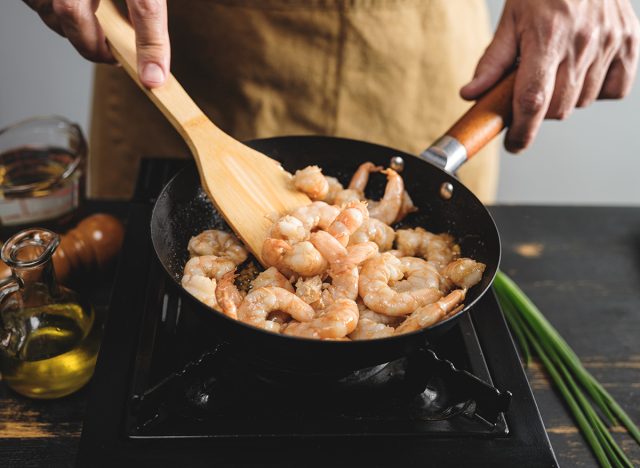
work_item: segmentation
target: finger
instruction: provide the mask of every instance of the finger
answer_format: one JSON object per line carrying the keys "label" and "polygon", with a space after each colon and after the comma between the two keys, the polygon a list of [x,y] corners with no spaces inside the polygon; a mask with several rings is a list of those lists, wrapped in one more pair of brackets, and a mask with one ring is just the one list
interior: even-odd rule
{"label": "finger", "polygon": [[[562,120],[566,119],[571,114],[577,103],[583,87],[579,84],[584,82],[584,71],[577,70],[570,60],[565,60],[560,65],[557,72],[555,82],[553,93],[545,118],[551,119]],[[580,77],[575,75],[580,73]]]}
{"label": "finger", "polygon": [[629,4],[630,15],[627,19],[628,23],[624,29],[615,55],[607,71],[603,85],[599,95],[599,99],[618,99],[626,96],[629,92],[633,83],[637,71],[639,50],[640,34],[640,24],[635,14]]}
{"label": "finger", "polygon": [[598,99],[620,99],[626,96],[630,90],[633,82],[634,73],[625,66],[625,61],[618,57],[612,61],[612,62],[608,70],[603,84],[599,94]]}
{"label": "finger", "polygon": [[90,60],[100,62],[113,62],[114,58],[108,48],[104,35],[100,26],[94,13],[94,3],[97,8],[97,1],[75,0],[53,0],[52,6],[64,34],[74,46],[79,51],[81,55]]}
{"label": "finger", "polygon": [[603,86],[608,71],[619,47],[615,33],[608,33],[604,33],[601,39],[600,50],[587,72],[579,99],[577,105],[579,107],[585,107],[589,105],[597,99]]}
{"label": "finger", "polygon": [[583,90],[587,74],[592,64],[602,56],[599,29],[584,27],[574,33],[571,39],[572,45],[567,55],[558,68],[553,95],[545,118],[562,120],[567,118],[575,108]]}
{"label": "finger", "polygon": [[514,26],[514,22],[505,13],[502,18],[492,41],[479,61],[474,74],[474,78],[460,90],[460,94],[463,99],[471,100],[476,99],[492,87],[514,66],[517,56],[517,43]]}
{"label": "finger", "polygon": [[45,24],[51,29],[62,36],[64,36],[64,33],[56,15],[53,10],[52,2],[49,0],[24,0],[25,3],[38,14]]}
{"label": "finger", "polygon": [[581,93],[577,102],[577,107],[587,107],[597,99],[604,82],[606,74],[606,70],[601,62],[593,63],[589,70],[585,79]]}
{"label": "finger", "polygon": [[538,38],[523,37],[520,65],[518,69],[514,86],[513,118],[505,139],[505,147],[508,151],[516,153],[526,148],[534,139],[548,108],[553,91],[559,61],[554,47],[550,47]]}
{"label": "finger", "polygon": [[169,72],[170,54],[170,48],[167,24],[167,17],[166,4],[164,0],[127,0],[130,15],[136,34],[138,73],[142,84],[148,87],[156,87],[163,84]]}

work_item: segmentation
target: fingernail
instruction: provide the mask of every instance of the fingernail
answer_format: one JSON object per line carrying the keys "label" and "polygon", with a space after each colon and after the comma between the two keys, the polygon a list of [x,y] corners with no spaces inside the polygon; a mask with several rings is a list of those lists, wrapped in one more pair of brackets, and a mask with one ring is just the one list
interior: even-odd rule
{"label": "fingernail", "polygon": [[475,76],[473,79],[463,86],[463,88],[467,88],[470,87],[475,84],[478,80],[477,76],[476,78]]}
{"label": "fingernail", "polygon": [[162,84],[165,78],[164,73],[161,67],[155,63],[147,63],[143,68],[141,79],[148,84]]}
{"label": "fingernail", "polygon": [[472,91],[472,84],[473,86],[475,80],[472,80],[460,88],[460,94],[463,99],[468,99],[473,96],[468,95],[470,88]]}

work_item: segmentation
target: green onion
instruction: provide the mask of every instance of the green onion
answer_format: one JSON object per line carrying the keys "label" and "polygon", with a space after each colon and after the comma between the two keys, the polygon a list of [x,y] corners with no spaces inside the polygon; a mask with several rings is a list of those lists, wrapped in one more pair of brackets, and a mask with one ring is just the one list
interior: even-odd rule
{"label": "green onion", "polygon": [[608,467],[632,467],[633,465],[613,438],[607,427],[616,424],[616,419],[620,420],[632,437],[640,444],[640,431],[630,418],[598,381],[586,370],[575,353],[534,304],[515,283],[502,272],[498,272],[494,284],[494,289],[506,319],[520,346],[524,360],[528,365],[532,347],[535,351],[549,375],[567,404],[578,426],[601,466]]}
{"label": "green onion", "polygon": [[[576,373],[577,377],[585,387],[607,419],[609,426],[615,425],[615,418],[603,397],[603,392],[608,394],[591,374],[585,369],[577,356],[566,342],[547,320],[539,310],[516,284],[502,272],[498,272],[494,285],[499,292],[509,298],[540,336],[547,337],[551,340],[554,346],[560,349],[561,354],[568,364]],[[640,443],[640,437],[635,439]]]}
{"label": "green onion", "polygon": [[509,324],[515,335],[519,343],[525,363],[525,367],[529,367],[531,363],[531,355],[530,348],[527,341],[524,330],[518,320],[516,320],[517,311],[511,302],[506,300],[502,300],[501,297],[498,297],[502,310],[509,320]]}

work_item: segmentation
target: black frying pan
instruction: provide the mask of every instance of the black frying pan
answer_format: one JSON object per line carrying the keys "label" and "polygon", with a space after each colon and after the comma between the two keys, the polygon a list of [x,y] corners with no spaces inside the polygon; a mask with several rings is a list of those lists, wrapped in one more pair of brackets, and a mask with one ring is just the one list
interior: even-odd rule
{"label": "black frying pan", "polygon": [[[248,145],[281,162],[284,168],[291,172],[313,164],[321,166],[325,174],[338,177],[345,186],[361,162],[370,161],[378,165],[389,166],[391,158],[401,156],[404,161],[403,178],[407,189],[419,210],[402,221],[403,226],[421,226],[433,232],[449,232],[460,244],[463,256],[470,257],[487,265],[481,282],[468,291],[464,308],[460,313],[425,330],[383,339],[345,342],[313,340],[274,334],[232,319],[206,306],[184,291],[184,296],[190,300],[203,325],[210,328],[217,336],[248,356],[265,364],[295,371],[332,373],[362,368],[396,359],[426,345],[430,339],[447,331],[462,314],[466,313],[490,287],[499,264],[500,246],[498,231],[490,214],[480,201],[456,178],[425,159],[448,161],[450,166],[463,142],[469,157],[504,127],[506,110],[495,110],[495,101],[506,102],[509,110],[513,78],[508,78],[501,85],[480,101],[466,116],[477,113],[474,123],[480,121],[480,127],[474,131],[459,121],[438,144],[418,157],[391,148],[360,141],[332,137],[300,136],[271,138],[251,141]],[[194,163],[182,170],[165,187],[156,202],[152,216],[151,233],[156,254],[167,272],[179,288],[184,265],[188,259],[187,245],[190,237],[206,229],[225,229],[226,225],[201,189],[197,170]],[[381,196],[385,182],[381,176],[372,180],[371,196]],[[487,103],[491,104],[492,113],[487,112]]]}

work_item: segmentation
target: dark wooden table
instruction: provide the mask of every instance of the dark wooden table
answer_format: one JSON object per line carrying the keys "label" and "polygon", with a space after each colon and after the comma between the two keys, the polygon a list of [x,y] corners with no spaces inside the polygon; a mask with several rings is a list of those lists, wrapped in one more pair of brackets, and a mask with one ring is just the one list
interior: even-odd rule
{"label": "dark wooden table", "polygon": [[[503,245],[502,269],[513,278],[536,303],[579,355],[588,369],[598,378],[636,422],[640,422],[640,245],[640,208],[600,207],[541,207],[499,206],[491,208],[501,233]],[[69,397],[54,401],[36,401],[23,398],[0,385],[0,466],[70,466],[74,463],[79,441],[85,404],[90,387]],[[560,399],[539,364],[535,363],[528,370],[528,376],[557,457],[562,466],[596,466],[596,462]],[[635,464],[640,466],[640,449],[621,428],[614,428],[615,436]],[[100,298],[106,304],[106,296]]]}

